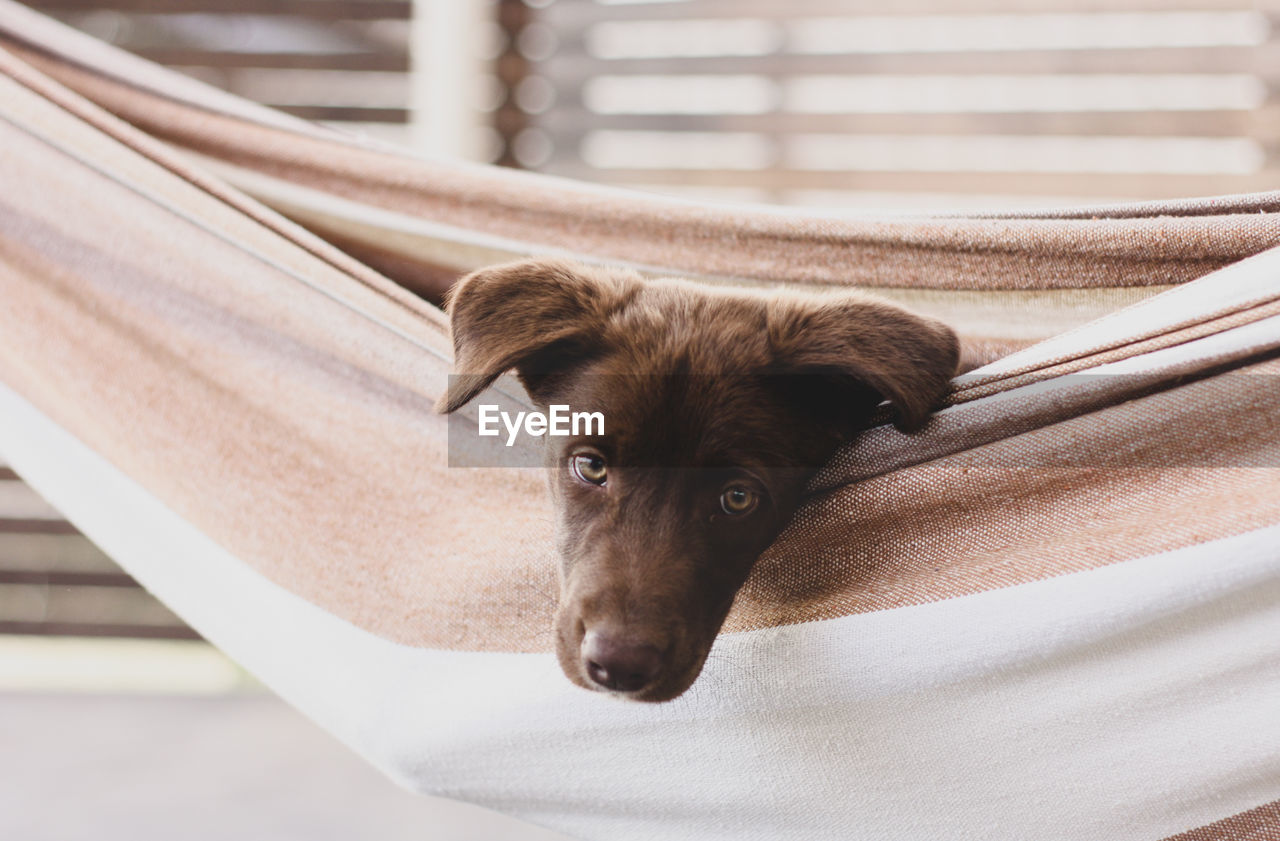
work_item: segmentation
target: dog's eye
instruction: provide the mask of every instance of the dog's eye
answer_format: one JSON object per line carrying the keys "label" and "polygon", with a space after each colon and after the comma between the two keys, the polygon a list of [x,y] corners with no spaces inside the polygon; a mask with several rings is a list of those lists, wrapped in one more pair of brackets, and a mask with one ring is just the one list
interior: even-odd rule
{"label": "dog's eye", "polygon": [[570,462],[571,468],[575,476],[580,480],[589,484],[601,486],[607,482],[607,466],[603,457],[593,452],[579,452],[571,455]]}
{"label": "dog's eye", "polygon": [[732,516],[739,516],[747,514],[755,508],[758,503],[758,494],[747,485],[735,484],[724,488],[720,498],[720,503],[724,512]]}

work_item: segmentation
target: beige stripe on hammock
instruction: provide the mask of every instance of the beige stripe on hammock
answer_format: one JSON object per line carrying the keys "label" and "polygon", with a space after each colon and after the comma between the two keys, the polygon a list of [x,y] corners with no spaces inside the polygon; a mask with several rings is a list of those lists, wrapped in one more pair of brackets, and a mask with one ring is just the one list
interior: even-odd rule
{"label": "beige stripe on hammock", "polygon": [[1280,841],[1280,799],[1210,824],[1168,837],[1163,841]]}

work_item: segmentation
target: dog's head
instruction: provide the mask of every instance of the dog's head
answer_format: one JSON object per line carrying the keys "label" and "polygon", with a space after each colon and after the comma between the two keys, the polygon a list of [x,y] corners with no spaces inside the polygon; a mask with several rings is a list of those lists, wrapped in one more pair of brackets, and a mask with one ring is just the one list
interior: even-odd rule
{"label": "dog's head", "polygon": [[792,516],[808,478],[866,421],[882,398],[893,404],[900,429],[919,428],[944,392],[957,364],[957,341],[950,328],[882,301],[855,294],[808,295],[725,291],[680,281],[643,281],[632,273],[594,269],[562,261],[530,260],[485,269],[462,279],[449,296],[456,373],[437,408],[450,413],[472,399],[498,376],[513,367],[534,402],[544,408],[556,403],[603,414],[605,435],[548,438],[546,461],[558,514],[561,595],[556,622],[557,654],[566,676],[581,686],[648,701],[671,700],[692,685],[750,567]]}

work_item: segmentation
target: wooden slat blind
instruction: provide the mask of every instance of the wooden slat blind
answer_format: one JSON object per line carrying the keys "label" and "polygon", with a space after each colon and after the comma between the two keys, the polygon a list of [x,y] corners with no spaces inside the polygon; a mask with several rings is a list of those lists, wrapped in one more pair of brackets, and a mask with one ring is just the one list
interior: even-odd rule
{"label": "wooden slat blind", "polygon": [[9,469],[0,464],[0,634],[28,634],[183,639],[195,639],[199,636],[146,592],[137,583],[78,532]]}
{"label": "wooden slat blind", "polygon": [[410,120],[410,0],[84,0],[32,0],[33,7],[103,40],[242,96],[304,118],[350,124],[392,140],[407,140],[405,126]]}
{"label": "wooden slat blind", "polygon": [[888,6],[855,0],[797,0],[786,4],[749,0],[554,0],[538,10],[537,23],[553,35],[554,49],[530,64],[531,84],[547,92],[531,106],[521,162],[555,173],[589,180],[786,203],[858,203],[860,193],[911,199],[983,196],[1053,200],[1142,199],[1280,189],[1280,4],[1273,0],[1032,0],[913,0]]}

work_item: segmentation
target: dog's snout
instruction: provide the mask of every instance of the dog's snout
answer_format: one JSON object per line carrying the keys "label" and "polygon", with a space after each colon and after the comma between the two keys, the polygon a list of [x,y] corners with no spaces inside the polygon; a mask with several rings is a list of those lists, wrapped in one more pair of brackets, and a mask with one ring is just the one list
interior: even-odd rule
{"label": "dog's snout", "polygon": [[592,681],[603,688],[621,692],[638,692],[653,683],[662,669],[662,653],[653,645],[627,640],[593,630],[587,632],[582,642],[582,657],[586,672]]}

